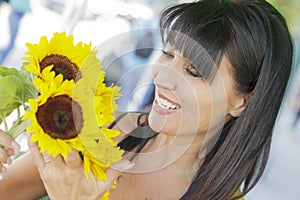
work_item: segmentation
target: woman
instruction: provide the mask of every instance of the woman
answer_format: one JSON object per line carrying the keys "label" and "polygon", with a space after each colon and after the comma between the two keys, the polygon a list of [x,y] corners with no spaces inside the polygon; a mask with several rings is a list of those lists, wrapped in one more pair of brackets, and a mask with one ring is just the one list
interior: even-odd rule
{"label": "woman", "polygon": [[[9,168],[0,185],[4,199],[33,199],[48,193],[51,199],[95,199],[100,197],[111,185],[117,177],[117,188],[111,190],[110,199],[206,199],[223,199],[240,198],[236,194],[240,187],[243,196],[253,188],[261,176],[267,163],[274,124],[277,116],[289,77],[292,61],[293,48],[289,32],[284,18],[270,4],[263,0],[204,0],[199,2],[176,5],[164,10],[161,17],[162,40],[165,47],[153,67],[153,73],[155,88],[155,98],[151,112],[147,114],[129,113],[121,116],[111,127],[120,130],[125,136],[119,140],[119,144],[126,152],[124,157],[130,160],[124,160],[107,170],[109,180],[105,182],[98,182],[92,177],[87,180],[83,177],[82,162],[77,152],[73,151],[65,160],[58,156],[54,158],[45,154],[40,154],[36,144],[30,143],[31,153],[18,160]],[[2,153],[2,157],[6,159],[8,153]]]}

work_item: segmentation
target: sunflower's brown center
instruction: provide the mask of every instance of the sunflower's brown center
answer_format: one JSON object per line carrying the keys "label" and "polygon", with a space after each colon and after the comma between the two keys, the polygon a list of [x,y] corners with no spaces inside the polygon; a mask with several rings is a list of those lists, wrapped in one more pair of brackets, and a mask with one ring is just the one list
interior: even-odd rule
{"label": "sunflower's brown center", "polygon": [[51,65],[53,65],[53,69],[52,70],[57,74],[55,75],[61,74],[63,75],[63,79],[72,80],[77,80],[81,77],[79,69],[77,65],[69,60],[68,57],[56,54],[53,54],[46,56],[41,60],[39,64],[40,64],[41,71],[45,68]]}
{"label": "sunflower's brown center", "polygon": [[80,105],[72,100],[71,98],[66,95],[62,95],[51,98],[49,98],[46,103],[39,107],[36,114],[38,122],[44,131],[46,133],[50,136],[55,139],[61,139],[65,140],[77,137],[81,130],[83,125],[83,119]]}

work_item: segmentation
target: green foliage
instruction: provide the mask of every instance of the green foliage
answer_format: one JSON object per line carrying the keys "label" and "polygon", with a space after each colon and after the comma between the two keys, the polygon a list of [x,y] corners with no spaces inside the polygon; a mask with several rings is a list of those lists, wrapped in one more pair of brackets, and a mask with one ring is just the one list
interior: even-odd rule
{"label": "green foliage", "polygon": [[291,31],[292,32],[294,32],[296,28],[296,26],[298,26],[300,25],[296,23],[299,23],[300,15],[299,17],[300,9],[300,0],[266,0],[269,2],[281,12],[284,17],[285,17]]}
{"label": "green foliage", "polygon": [[[32,77],[30,73],[24,70],[18,70],[14,68],[9,68],[1,66],[0,67],[0,123],[5,122],[5,118],[8,116],[16,109],[19,111],[20,106],[23,105],[25,109],[25,103],[31,98],[36,98],[38,94],[38,90],[35,87],[32,82]],[[20,121],[20,115],[14,123],[12,129],[19,130],[24,128],[26,125],[26,123]]]}

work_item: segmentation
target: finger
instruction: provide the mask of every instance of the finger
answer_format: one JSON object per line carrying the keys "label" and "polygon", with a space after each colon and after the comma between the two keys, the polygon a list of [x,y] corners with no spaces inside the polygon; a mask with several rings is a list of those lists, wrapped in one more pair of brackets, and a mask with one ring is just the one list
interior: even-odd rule
{"label": "finger", "polygon": [[44,169],[45,165],[44,159],[41,153],[40,154],[40,150],[38,146],[37,142],[31,142],[29,141],[28,145],[31,152],[33,156],[34,160],[35,163],[40,172],[41,172],[42,169]]}
{"label": "finger", "polygon": [[107,173],[108,179],[105,181],[98,181],[98,187],[100,191],[104,189],[107,190],[109,190],[112,186],[114,182],[123,172],[128,170],[132,168],[134,165],[134,163],[133,163],[128,160],[122,160],[112,165],[106,171],[106,175]]}
{"label": "finger", "polygon": [[13,138],[6,133],[4,131],[0,130],[0,144],[7,147],[11,148],[15,150],[15,152],[19,151],[21,147],[20,146]]}
{"label": "finger", "polygon": [[54,157],[46,151],[47,152],[43,152],[42,154],[44,162],[46,165],[49,164],[53,164],[57,166],[60,166],[61,164],[65,165],[65,163],[61,155],[58,155]]}
{"label": "finger", "polygon": [[7,148],[7,152],[8,156],[13,156],[15,152],[14,149],[9,148],[8,150]]}
{"label": "finger", "polygon": [[49,152],[43,152],[42,155],[43,159],[45,164],[52,162],[53,162],[54,157],[51,155],[47,153]]}
{"label": "finger", "polygon": [[69,153],[69,155],[65,158],[65,162],[68,168],[76,168],[81,166],[83,161],[82,160],[82,159],[79,154],[79,152],[74,149],[73,148],[71,153]]}
{"label": "finger", "polygon": [[4,150],[5,149],[0,148],[0,162],[8,164],[10,163],[9,160],[10,159],[11,160],[9,157],[8,153]]}
{"label": "finger", "polygon": [[4,166],[2,165],[4,164],[0,164],[0,174],[3,174],[7,172],[7,168]]}
{"label": "finger", "polygon": [[130,161],[126,159],[122,159],[122,160],[113,164],[107,169],[108,171],[108,172],[112,170],[113,171],[118,171],[120,173],[127,171],[132,168],[135,164],[136,163],[130,162]]}

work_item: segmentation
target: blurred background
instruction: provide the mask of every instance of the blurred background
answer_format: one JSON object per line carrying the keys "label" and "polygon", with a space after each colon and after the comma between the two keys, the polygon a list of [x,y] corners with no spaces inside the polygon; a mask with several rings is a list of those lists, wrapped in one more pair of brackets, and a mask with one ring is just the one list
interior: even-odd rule
{"label": "blurred background", "polygon": [[[156,55],[159,49],[158,31],[157,27],[159,14],[162,8],[175,3],[185,1],[171,0],[13,0],[9,2],[0,0],[0,65],[17,68],[22,67],[22,59],[26,50],[25,43],[38,43],[40,37],[45,35],[51,38],[54,32],[65,31],[69,34],[74,34],[75,41],[90,42],[99,49],[98,57],[102,60],[104,68],[107,72],[106,81],[109,84],[113,83],[122,86],[122,97],[118,102],[120,110],[147,110],[152,97],[153,86],[151,82],[151,75],[147,66]],[[292,75],[281,111],[274,130],[274,135],[270,158],[265,174],[256,187],[246,196],[245,200],[300,200],[300,194],[299,188],[300,172],[300,71],[299,67],[300,53],[300,0],[269,0],[286,18],[295,43],[295,60]],[[21,142],[24,151],[28,147],[22,135],[18,140]],[[10,117],[13,121],[14,114]],[[1,123],[0,128],[4,128]]]}

